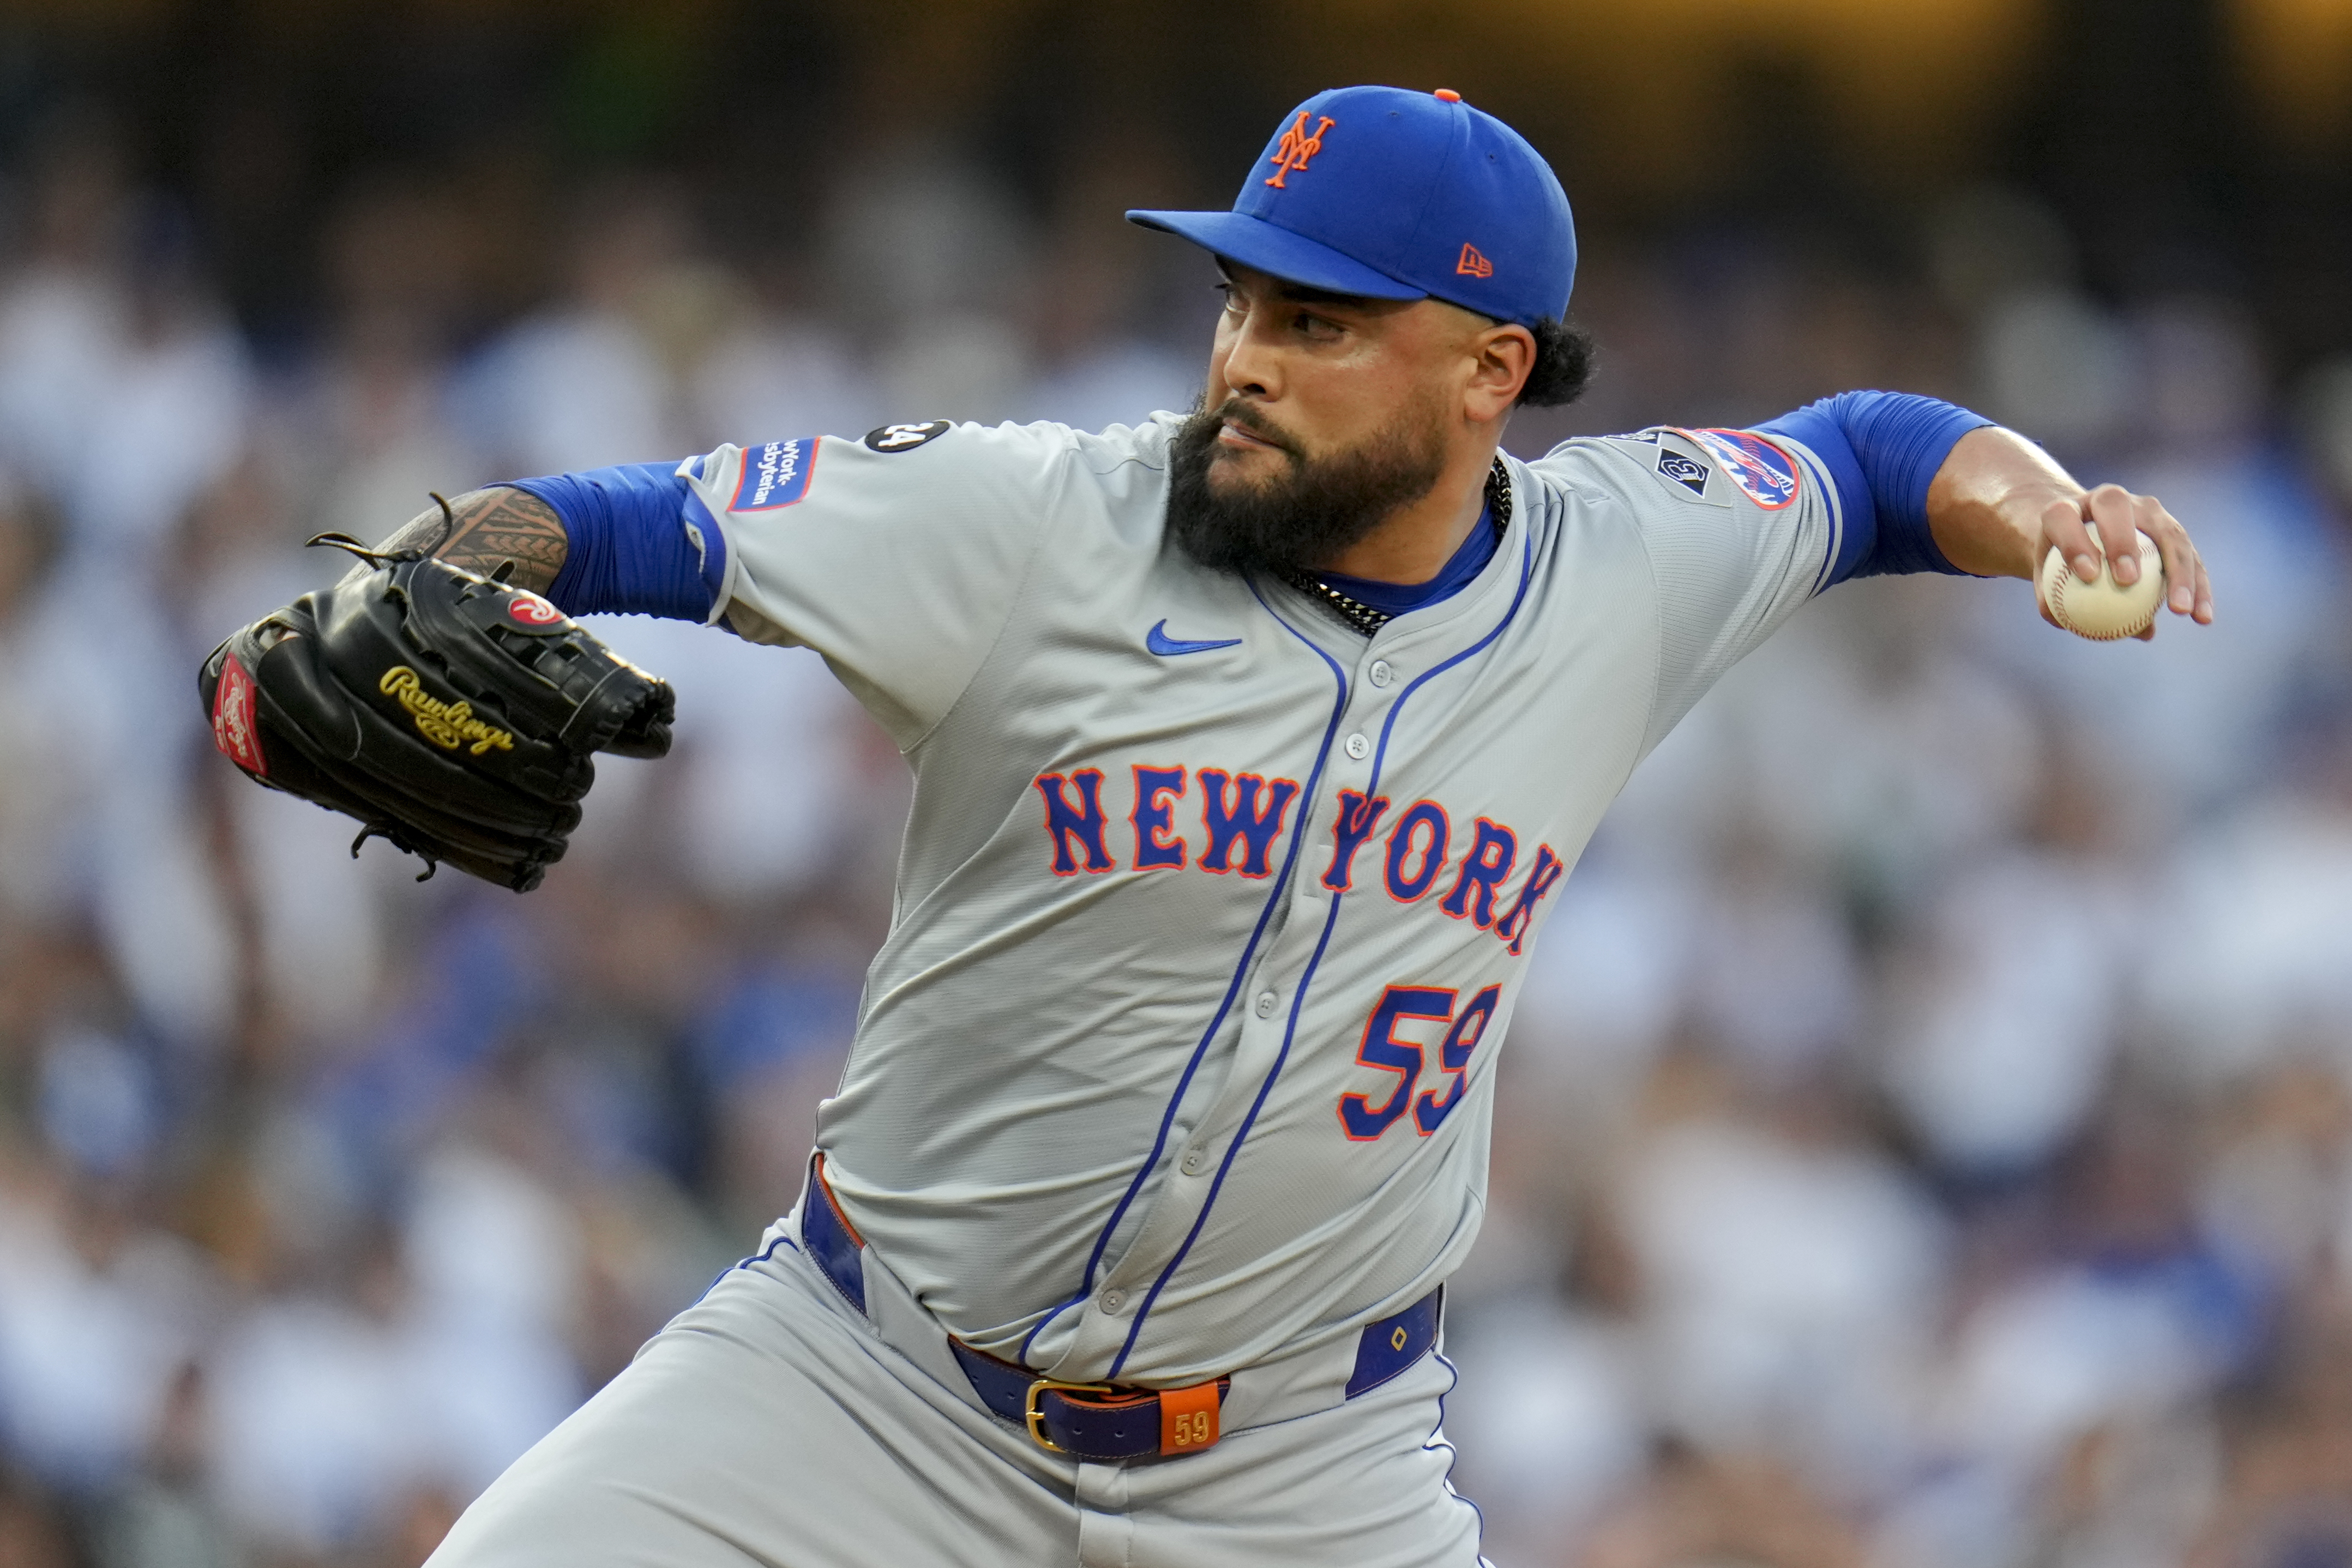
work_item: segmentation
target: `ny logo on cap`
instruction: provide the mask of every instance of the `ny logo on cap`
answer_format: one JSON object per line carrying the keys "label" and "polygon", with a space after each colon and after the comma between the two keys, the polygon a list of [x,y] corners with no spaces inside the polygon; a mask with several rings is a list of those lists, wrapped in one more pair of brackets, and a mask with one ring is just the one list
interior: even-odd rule
{"label": "ny logo on cap", "polygon": [[1319,123],[1311,133],[1306,131],[1307,114],[1302,109],[1294,123],[1283,131],[1274,155],[1269,161],[1276,165],[1277,173],[1265,181],[1265,185],[1286,189],[1286,175],[1292,172],[1305,172],[1310,160],[1322,150],[1322,134],[1337,122],[1329,116],[1318,116]]}

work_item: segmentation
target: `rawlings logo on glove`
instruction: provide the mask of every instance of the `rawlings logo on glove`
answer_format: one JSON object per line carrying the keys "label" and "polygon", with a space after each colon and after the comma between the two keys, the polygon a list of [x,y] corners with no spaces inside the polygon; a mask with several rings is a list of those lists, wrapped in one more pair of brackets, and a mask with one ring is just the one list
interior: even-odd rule
{"label": "rawlings logo on glove", "polygon": [[379,690],[395,698],[412,716],[420,733],[446,749],[455,749],[471,739],[473,755],[479,756],[494,747],[502,750],[512,750],[513,735],[473,717],[471,705],[462,701],[453,704],[439,701],[424,693],[416,673],[407,665],[398,665],[386,672],[379,683]]}
{"label": "rawlings logo on glove", "polygon": [[234,656],[225,656],[213,705],[212,723],[217,749],[256,777],[266,777],[268,768],[260,747],[255,724],[256,686],[248,674]]}

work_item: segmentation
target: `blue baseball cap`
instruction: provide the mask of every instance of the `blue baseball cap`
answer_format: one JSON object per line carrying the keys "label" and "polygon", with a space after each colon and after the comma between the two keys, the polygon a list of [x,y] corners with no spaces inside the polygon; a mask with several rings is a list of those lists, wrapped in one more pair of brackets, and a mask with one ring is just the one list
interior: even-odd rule
{"label": "blue baseball cap", "polygon": [[1487,316],[1525,325],[1564,315],[1573,285],[1577,246],[1566,194],[1547,162],[1511,128],[1444,89],[1425,93],[1375,85],[1318,92],[1287,115],[1227,212],[1129,211],[1129,221],[1181,235],[1224,257],[1289,281],[1330,292],[1391,299],[1437,298]]}

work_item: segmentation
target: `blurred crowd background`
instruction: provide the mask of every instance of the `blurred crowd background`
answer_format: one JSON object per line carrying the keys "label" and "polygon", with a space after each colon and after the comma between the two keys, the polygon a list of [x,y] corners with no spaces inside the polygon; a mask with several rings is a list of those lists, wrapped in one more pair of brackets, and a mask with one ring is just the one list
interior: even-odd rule
{"label": "blurred crowd background", "polygon": [[380,538],[441,488],[933,416],[1105,423],[1191,402],[1214,307],[1202,256],[1119,223],[1127,205],[1223,204],[1285,106],[1346,80],[1454,87],[1529,133],[1578,203],[1584,259],[1573,312],[1602,346],[1591,397],[1514,422],[1513,449],[1659,423],[1742,424],[1857,385],[1944,394],[2032,433],[2083,475],[2158,492],[2197,532],[2220,588],[2215,628],[2095,648],[2042,626],[2024,585],[1906,579],[1838,588],[1727,680],[1646,765],[1558,900],[1508,1044],[1486,1233],[1451,1298],[1457,1475],[1503,1567],[2333,1568],[2352,1563],[2352,7],[2331,0],[1533,0],[1086,5],[1072,0],[60,3],[0,5],[0,1563],[9,1568],[382,1568],[419,1563],[462,1505],[789,1206],[888,909],[904,768],[814,658],[635,618],[603,629],[679,689],[678,748],[661,765],[608,762],[572,855],[527,899],[348,845],[352,823],[246,784],[211,751],[193,671],[219,635],[338,571],[299,541],[326,528]]}

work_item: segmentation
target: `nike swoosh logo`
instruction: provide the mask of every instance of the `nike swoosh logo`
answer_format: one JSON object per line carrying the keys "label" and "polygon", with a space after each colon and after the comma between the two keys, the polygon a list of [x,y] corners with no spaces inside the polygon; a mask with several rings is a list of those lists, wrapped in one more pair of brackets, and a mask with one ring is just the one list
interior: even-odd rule
{"label": "nike swoosh logo", "polygon": [[1145,641],[1148,650],[1154,654],[1163,656],[1189,654],[1238,645],[1242,639],[1197,641],[1171,637],[1166,631],[1166,622],[1164,619],[1148,632]]}

